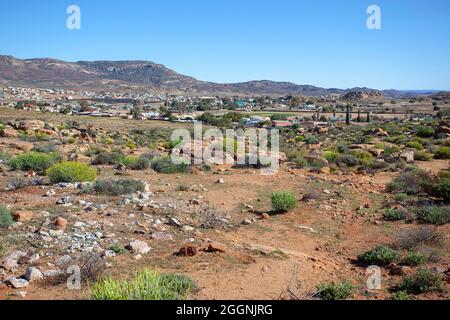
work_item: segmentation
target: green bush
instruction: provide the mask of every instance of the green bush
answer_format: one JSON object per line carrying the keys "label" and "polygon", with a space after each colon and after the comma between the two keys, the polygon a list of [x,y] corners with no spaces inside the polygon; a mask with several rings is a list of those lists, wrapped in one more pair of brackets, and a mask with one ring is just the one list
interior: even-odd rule
{"label": "green bush", "polygon": [[407,200],[408,199],[408,195],[405,193],[399,193],[394,196],[394,200],[397,202],[403,202]]}
{"label": "green bush", "polygon": [[393,262],[399,257],[399,253],[395,250],[389,247],[382,245],[377,247],[358,256],[358,260],[364,264],[369,265],[375,265],[384,266],[388,265]]}
{"label": "green bush", "polygon": [[123,153],[119,150],[114,150],[116,151],[109,152],[103,151],[98,153],[92,162],[95,165],[114,165],[120,163],[120,162],[124,157]]}
{"label": "green bush", "polygon": [[73,182],[86,182],[95,181],[97,174],[96,169],[89,166],[85,164],[76,162],[63,162],[61,163],[55,164],[46,171],[46,173],[52,183]]}
{"label": "green bush", "polygon": [[127,168],[133,170],[145,170],[151,168],[151,158],[145,155],[139,157],[129,156],[125,157],[119,160],[117,160]]}
{"label": "green bush", "polygon": [[439,148],[435,154],[435,156],[434,154],[435,159],[450,159],[450,148],[446,146],[441,146],[443,147],[439,147]]}
{"label": "green bush", "polygon": [[323,155],[326,160],[330,163],[334,163],[336,160],[338,156],[338,153],[331,151],[325,151]]}
{"label": "green bush", "polygon": [[406,215],[405,212],[402,211],[394,208],[395,209],[388,209],[384,212],[383,216],[384,220],[391,221],[397,221],[406,219]]}
{"label": "green bush", "polygon": [[112,195],[112,196],[129,194],[139,192],[137,191],[143,192],[145,189],[145,185],[142,181],[131,179],[120,179],[116,180],[100,180],[95,182],[92,188],[94,192],[99,194]]}
{"label": "green bush", "polygon": [[121,281],[110,278],[104,279],[97,282],[90,288],[91,294],[91,299],[96,300],[182,300],[187,298],[192,291],[196,290],[196,286],[195,282],[186,276],[175,274],[163,274],[154,271],[144,270],[136,275],[134,279],[130,281]]}
{"label": "green bush", "polygon": [[417,161],[431,161],[433,159],[433,155],[429,153],[422,151],[415,151],[414,154],[414,159]]}
{"label": "green bush", "polygon": [[3,207],[0,207],[0,228],[6,228],[9,226],[14,223],[12,216],[10,212],[7,208]]}
{"label": "green bush", "polygon": [[340,283],[322,284],[317,287],[319,297],[323,300],[343,300],[347,299],[351,296],[354,289],[353,285],[348,281]]}
{"label": "green bush", "polygon": [[303,141],[304,141],[305,144],[309,145],[318,144],[319,142],[319,140],[314,136],[306,136]]}
{"label": "green bush", "polygon": [[422,144],[420,142],[416,141],[411,141],[406,144],[406,147],[411,148],[418,150],[419,150],[419,151],[424,149]]}
{"label": "green bush", "polygon": [[414,300],[414,296],[410,295],[407,291],[397,291],[399,292],[395,292],[391,295],[390,300],[403,301]]}
{"label": "green bush", "polygon": [[361,163],[364,165],[369,165],[372,160],[373,160],[373,156],[370,152],[363,150],[354,150],[353,152],[352,150],[352,155],[359,159],[360,163]]}
{"label": "green bush", "polygon": [[420,253],[416,252],[408,252],[406,256],[401,260],[401,264],[408,266],[417,266],[423,264],[427,261],[427,257],[424,255]]}
{"label": "green bush", "polygon": [[166,174],[181,173],[188,173],[190,170],[190,165],[184,163],[178,164],[174,164],[170,158],[171,157],[162,157],[156,159],[152,161],[152,168],[157,172]]}
{"label": "green bush", "polygon": [[416,195],[428,191],[432,185],[433,179],[426,171],[419,169],[414,169],[405,172],[398,177],[394,179],[391,183],[389,183],[387,188],[389,192],[398,192],[405,193],[409,195]]}
{"label": "green bush", "polygon": [[417,131],[417,136],[424,138],[429,138],[433,136],[434,136],[435,132],[433,128],[424,126],[421,126]]}
{"label": "green bush", "polygon": [[28,152],[30,153],[25,153],[17,156],[11,159],[8,163],[12,170],[18,170],[27,171],[31,170],[39,173],[43,173],[49,168],[57,161],[58,157],[56,154],[52,153],[48,154],[44,153],[32,152]]}
{"label": "green bush", "polygon": [[450,178],[440,174],[433,185],[432,190],[432,195],[442,199],[447,202],[449,202],[450,200]]}
{"label": "green bush", "polygon": [[418,222],[439,225],[444,225],[450,221],[450,208],[448,207],[427,206],[416,209],[416,215]]}
{"label": "green bush", "polygon": [[123,247],[118,245],[113,245],[109,247],[108,250],[112,251],[116,254],[124,254],[128,251]]}
{"label": "green bush", "polygon": [[290,192],[274,192],[272,195],[272,207],[273,211],[283,213],[287,212],[297,207],[297,200],[296,195]]}
{"label": "green bush", "polygon": [[398,291],[404,291],[411,294],[418,294],[430,292],[441,291],[443,288],[442,280],[442,276],[439,274],[427,269],[421,269],[413,275],[409,275],[404,277],[402,281],[397,288]]}
{"label": "green bush", "polygon": [[336,160],[336,164],[340,166],[345,165],[343,166],[352,167],[359,165],[360,163],[360,161],[356,156],[352,155],[340,155]]}
{"label": "green bush", "polygon": [[301,169],[307,167],[308,165],[308,161],[307,163],[306,159],[301,156],[299,156],[293,160],[293,162],[297,168]]}

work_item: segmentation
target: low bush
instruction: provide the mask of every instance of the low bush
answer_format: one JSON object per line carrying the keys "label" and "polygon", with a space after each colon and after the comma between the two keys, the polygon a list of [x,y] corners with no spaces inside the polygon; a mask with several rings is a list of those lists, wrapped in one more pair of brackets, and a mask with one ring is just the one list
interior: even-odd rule
{"label": "low bush", "polygon": [[417,133],[416,133],[418,137],[426,138],[430,138],[430,137],[434,136],[435,132],[433,128],[432,127],[422,126],[418,128]]}
{"label": "low bush", "polygon": [[119,150],[115,150],[115,151],[108,152],[106,151],[102,151],[97,154],[96,155],[92,162],[92,164],[97,165],[115,165],[121,162],[119,161],[124,158],[124,157],[123,153]]}
{"label": "low bush", "polygon": [[416,195],[428,191],[432,185],[433,181],[432,176],[425,171],[420,169],[413,169],[405,172],[388,184],[387,188],[389,192],[398,192],[405,193],[409,195]]}
{"label": "low bush", "polygon": [[314,136],[306,136],[303,141],[305,144],[309,145],[318,144],[319,142],[319,140]]}
{"label": "low bush", "polygon": [[427,206],[416,209],[416,215],[418,222],[439,225],[444,225],[450,221],[450,208],[448,207]]}
{"label": "low bush", "polygon": [[133,170],[145,170],[151,168],[151,164],[152,158],[150,155],[143,155],[139,157],[127,156],[120,160],[118,160],[121,164],[125,165],[126,168]]}
{"label": "low bush", "polygon": [[446,202],[450,202],[450,177],[447,176],[447,172],[446,171],[442,171],[438,176],[435,181],[433,185],[431,194],[436,197],[441,198]]}
{"label": "low bush", "polygon": [[406,213],[403,211],[398,209],[392,208],[394,209],[388,209],[384,212],[383,216],[384,220],[391,221],[398,221],[406,219]]}
{"label": "low bush", "polygon": [[419,150],[423,150],[423,146],[420,142],[416,141],[411,141],[406,144],[406,147],[415,149],[421,151]]}
{"label": "low bush", "polygon": [[38,145],[33,148],[33,151],[43,153],[51,153],[56,152],[57,146],[58,145],[54,142],[48,142],[46,143],[42,143]]}
{"label": "low bush", "polygon": [[272,208],[274,212],[284,213],[296,208],[297,204],[297,200],[296,195],[290,192],[274,192],[272,195]]}
{"label": "low bush", "polygon": [[433,155],[423,151],[415,151],[414,154],[414,159],[417,161],[431,161],[433,159]]}
{"label": "low bush", "polygon": [[420,253],[416,252],[408,252],[404,258],[402,259],[400,263],[403,265],[410,266],[417,266],[423,264],[427,261],[427,257],[424,255]]}
{"label": "low bush", "polygon": [[399,253],[395,250],[389,247],[384,245],[379,246],[366,252],[359,256],[358,255],[358,260],[364,264],[369,265],[373,265],[384,266],[388,265],[393,262],[399,257]]}
{"label": "low bush", "polygon": [[0,206],[0,228],[6,228],[13,224],[14,222],[10,211],[5,207]]}
{"label": "low bush", "polygon": [[326,160],[330,163],[334,163],[339,155],[337,155],[339,154],[333,151],[325,151],[323,155]]}
{"label": "low bush", "polygon": [[430,292],[442,291],[443,287],[443,281],[441,275],[428,269],[419,269],[415,274],[411,275],[405,276],[400,284],[398,285],[397,290],[406,292],[410,294],[418,294]]}
{"label": "low bush", "polygon": [[445,241],[445,235],[434,226],[421,226],[414,229],[406,230],[399,232],[394,242],[394,247],[403,250],[415,250],[422,247],[426,246],[439,247],[443,245]]}
{"label": "low bush", "polygon": [[348,281],[340,283],[322,284],[317,287],[318,292],[318,296],[323,300],[343,300],[347,299],[352,296],[352,293],[355,287]]}
{"label": "low bush", "polygon": [[173,163],[170,157],[162,157],[156,159],[152,161],[152,169],[156,171],[156,172],[168,174],[179,173],[188,173],[190,170],[191,166],[185,163],[177,164]]}
{"label": "low bush", "polygon": [[450,148],[446,146],[441,146],[443,147],[439,147],[439,148],[435,154],[435,156],[434,154],[435,159],[450,159]]}
{"label": "low bush", "polygon": [[113,245],[109,247],[108,250],[112,251],[116,254],[124,254],[128,251],[122,246],[117,245]]}
{"label": "low bush", "polygon": [[414,300],[414,296],[410,295],[407,291],[398,291],[396,292],[395,292],[391,295],[390,300],[403,301]]}
{"label": "low bush", "polygon": [[145,189],[145,185],[142,181],[131,179],[120,179],[116,180],[102,180],[96,181],[92,187],[93,191],[99,194],[112,195],[112,196],[129,194],[139,192],[137,191],[143,192]]}
{"label": "low bush", "polygon": [[304,157],[298,156],[298,157],[292,160],[296,167],[297,168],[301,169],[307,167],[308,165],[308,163]]}
{"label": "low bush", "polygon": [[20,176],[16,176],[9,179],[6,186],[8,190],[18,190],[29,186],[32,184],[30,180]]}
{"label": "low bush", "polygon": [[353,167],[358,166],[360,163],[360,161],[356,156],[352,155],[341,155],[337,157],[336,161],[335,161],[338,166],[342,166]]}
{"label": "low bush", "polygon": [[86,182],[95,181],[97,174],[96,169],[89,166],[85,164],[76,162],[63,162],[54,165],[46,171],[47,175],[52,183],[73,182]]}
{"label": "low bush", "polygon": [[134,279],[130,281],[121,281],[110,278],[104,279],[97,282],[90,288],[92,300],[182,300],[187,298],[197,287],[195,282],[186,276],[175,274],[162,274],[158,272],[147,270],[138,273]]}
{"label": "low bush", "polygon": [[11,159],[8,163],[12,170],[18,170],[27,171],[31,170],[39,173],[43,173],[49,168],[57,161],[58,157],[56,154],[52,153],[48,154],[44,153],[32,152],[28,152],[30,153],[25,153],[17,156]]}

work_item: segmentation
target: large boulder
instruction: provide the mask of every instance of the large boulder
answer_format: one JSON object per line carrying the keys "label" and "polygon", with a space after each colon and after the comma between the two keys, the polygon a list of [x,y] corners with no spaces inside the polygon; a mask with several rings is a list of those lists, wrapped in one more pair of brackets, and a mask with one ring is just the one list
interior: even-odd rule
{"label": "large boulder", "polygon": [[407,151],[403,151],[400,155],[400,158],[404,160],[408,163],[414,163],[414,159],[415,153],[413,150],[405,150]]}
{"label": "large boulder", "polygon": [[135,240],[131,242],[130,243],[127,247],[131,252],[139,254],[144,254],[148,253],[151,249],[145,242],[139,240]]}
{"label": "large boulder", "polygon": [[6,127],[0,130],[0,137],[11,138],[19,137],[17,136],[19,135],[18,131],[13,128],[9,126],[6,126]]}
{"label": "large boulder", "polygon": [[22,120],[24,121],[20,121],[17,127],[22,130],[29,131],[29,130],[33,131],[40,130],[44,129],[45,125],[46,124],[42,121],[38,120]]}

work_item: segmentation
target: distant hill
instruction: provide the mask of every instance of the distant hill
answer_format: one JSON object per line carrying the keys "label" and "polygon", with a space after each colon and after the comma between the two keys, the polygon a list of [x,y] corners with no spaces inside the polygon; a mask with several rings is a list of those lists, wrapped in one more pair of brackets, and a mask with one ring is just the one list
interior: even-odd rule
{"label": "distant hill", "polygon": [[[41,59],[20,59],[10,56],[0,56],[0,84],[62,88],[72,88],[76,87],[114,89],[123,88],[151,89],[163,92],[194,94],[236,94],[259,95],[290,95],[321,96],[333,94],[340,95],[347,95],[351,99],[364,99],[376,92],[382,95],[379,91],[364,88],[344,89],[330,89],[306,85],[300,85],[289,82],[280,82],[265,80],[226,84],[203,81],[176,72],[160,64],[148,61],[94,61],[66,62],[61,60],[45,58]],[[388,93],[395,91],[395,96],[399,95],[402,91],[389,90]]]}

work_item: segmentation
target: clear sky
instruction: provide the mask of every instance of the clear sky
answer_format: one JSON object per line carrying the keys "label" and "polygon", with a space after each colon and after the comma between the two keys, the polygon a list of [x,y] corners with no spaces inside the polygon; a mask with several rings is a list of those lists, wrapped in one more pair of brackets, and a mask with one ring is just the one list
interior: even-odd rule
{"label": "clear sky", "polygon": [[[381,89],[450,89],[450,0],[201,0],[1,0],[0,5],[0,53],[22,58],[49,57],[72,61],[85,60],[150,60],[199,79],[218,82],[235,82],[266,79],[341,88],[364,86]],[[367,7],[375,3],[381,7],[382,30],[370,30],[366,27]],[[81,9],[81,30],[66,29],[67,7],[76,3]]]}

